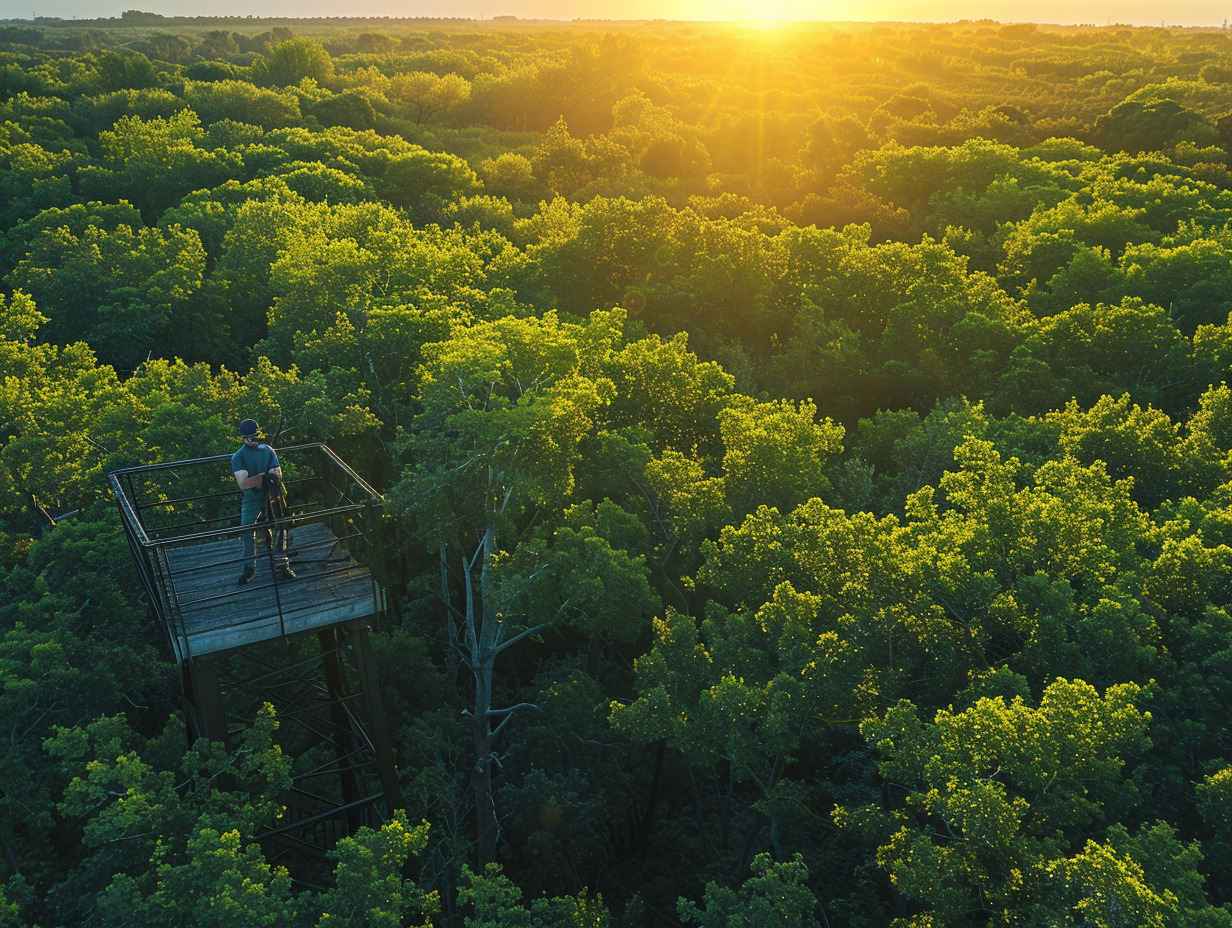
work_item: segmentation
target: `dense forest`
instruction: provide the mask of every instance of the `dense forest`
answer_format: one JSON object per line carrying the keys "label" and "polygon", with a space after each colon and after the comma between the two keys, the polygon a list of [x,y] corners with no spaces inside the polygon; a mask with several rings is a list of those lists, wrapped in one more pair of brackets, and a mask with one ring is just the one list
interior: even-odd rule
{"label": "dense forest", "polygon": [[[1010,24],[803,24],[780,30],[692,23],[174,19],[133,11],[116,20],[0,24],[0,926],[425,926],[479,928],[1118,926],[1232,926],[1232,32]],[[118,468],[232,452],[249,415],[286,443],[325,442],[386,497],[388,614],[372,634],[406,807],[340,841],[314,880],[267,856],[259,835],[275,821],[292,756],[266,709],[234,750],[188,738],[175,667],[143,594],[105,475]],[[468,711],[482,687],[510,711],[481,757]],[[479,653],[454,604],[469,596],[474,618],[510,629],[499,652]]]}

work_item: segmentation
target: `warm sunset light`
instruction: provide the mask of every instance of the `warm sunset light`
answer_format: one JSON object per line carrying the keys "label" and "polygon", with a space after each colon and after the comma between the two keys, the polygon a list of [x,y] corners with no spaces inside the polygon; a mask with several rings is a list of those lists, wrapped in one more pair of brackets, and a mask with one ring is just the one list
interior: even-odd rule
{"label": "warm sunset light", "polygon": [[833,18],[839,3],[819,3],[806,0],[731,0],[725,3],[701,3],[690,0],[678,0],[679,18],[694,20],[723,17],[729,20],[777,27],[787,23]]}
{"label": "warm sunset light", "polygon": [[1095,25],[1118,24],[1222,27],[1229,13],[1225,7],[1213,0],[1193,0],[1161,6],[1151,0],[1131,0],[1110,6],[1103,0],[1041,0],[1029,4],[1018,0],[819,0],[652,0],[646,2],[611,0],[614,17],[622,7],[630,17],[655,17],[701,21],[796,22],[817,21],[955,22],[962,20],[992,20],[1004,23],[1026,22],[1068,24],[1088,23]]}
{"label": "warm sunset light", "polygon": [[989,925],[1232,928],[1232,32],[1206,0],[926,0],[0,0],[0,928],[497,928],[721,928],[982,928]]}
{"label": "warm sunset light", "polygon": [[[706,22],[790,23],[811,21],[850,22],[955,22],[961,20],[1107,25],[1112,24],[1223,27],[1229,11],[1215,0],[1188,0],[1161,5],[1151,0],[1131,0],[1110,6],[1105,0],[1040,0],[1030,4],[1015,0],[762,0],[569,0],[360,0],[341,9],[335,0],[216,0],[203,5],[194,0],[150,0],[140,4],[143,10],[169,16],[315,17],[366,16],[399,18],[438,17],[490,20],[497,16],[515,16],[520,19],[633,21],[661,19]],[[0,0],[0,18],[56,17],[74,19],[118,17],[135,5],[127,0]]]}
{"label": "warm sunset light", "polygon": [[780,4],[753,4],[748,11],[748,15],[741,18],[755,26],[759,26],[771,29],[777,29],[799,18],[794,16]]}

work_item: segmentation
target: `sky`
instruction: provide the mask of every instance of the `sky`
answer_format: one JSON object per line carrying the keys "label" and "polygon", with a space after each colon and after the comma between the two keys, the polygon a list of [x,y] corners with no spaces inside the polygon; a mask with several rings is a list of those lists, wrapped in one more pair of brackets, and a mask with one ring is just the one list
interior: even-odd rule
{"label": "sky", "polygon": [[948,22],[965,19],[1068,24],[1223,27],[1232,13],[1232,4],[1210,0],[1035,0],[1029,3],[1024,0],[345,0],[89,0],[0,0],[0,19],[30,19],[36,16],[75,18],[115,17],[130,9],[169,15],[242,15],[289,17],[368,16],[413,17],[438,16],[489,19],[497,15],[513,15],[519,18],[569,20],[580,18],[635,20],[655,18],[710,21],[743,20],[770,24],[794,21],[911,21]]}

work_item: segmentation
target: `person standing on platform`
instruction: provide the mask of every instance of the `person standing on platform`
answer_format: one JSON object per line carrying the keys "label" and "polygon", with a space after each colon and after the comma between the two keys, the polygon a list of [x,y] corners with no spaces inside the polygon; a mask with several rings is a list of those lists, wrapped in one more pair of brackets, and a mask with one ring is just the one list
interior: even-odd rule
{"label": "person standing on platform", "polygon": [[[272,484],[281,482],[282,472],[275,450],[261,441],[259,424],[253,419],[245,419],[240,424],[239,429],[242,445],[232,456],[232,472],[242,493],[240,525],[254,524],[267,503]],[[241,586],[256,578],[255,532],[242,534],[245,568],[238,581]],[[295,579],[284,552],[276,560],[276,571],[285,579]]]}

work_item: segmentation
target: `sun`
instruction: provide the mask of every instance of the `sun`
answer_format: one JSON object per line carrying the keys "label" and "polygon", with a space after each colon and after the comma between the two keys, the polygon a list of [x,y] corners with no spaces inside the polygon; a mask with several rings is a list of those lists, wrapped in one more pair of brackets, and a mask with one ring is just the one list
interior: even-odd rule
{"label": "sun", "polygon": [[792,20],[783,13],[754,13],[742,23],[752,29],[768,32],[775,32],[782,31]]}
{"label": "sun", "polygon": [[739,6],[741,15],[740,19],[752,27],[774,31],[792,23],[816,19],[817,5],[809,0],[745,0]]}
{"label": "sun", "polygon": [[792,23],[818,20],[818,0],[677,0],[676,5],[677,14],[693,19],[723,22],[738,22],[749,27],[774,31]]}
{"label": "sun", "polygon": [[748,5],[746,19],[749,25],[757,28],[776,29],[792,19],[789,11],[784,4],[752,2]]}

